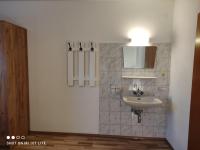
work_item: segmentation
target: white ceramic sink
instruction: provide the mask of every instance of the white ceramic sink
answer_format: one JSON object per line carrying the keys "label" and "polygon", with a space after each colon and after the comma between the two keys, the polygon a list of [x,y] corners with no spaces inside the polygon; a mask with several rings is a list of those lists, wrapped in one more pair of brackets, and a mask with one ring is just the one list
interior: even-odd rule
{"label": "white ceramic sink", "polygon": [[153,97],[133,97],[129,96],[131,97],[123,97],[123,101],[129,105],[130,105],[134,108],[143,108],[152,107],[156,107],[162,105],[162,101],[160,99]]}

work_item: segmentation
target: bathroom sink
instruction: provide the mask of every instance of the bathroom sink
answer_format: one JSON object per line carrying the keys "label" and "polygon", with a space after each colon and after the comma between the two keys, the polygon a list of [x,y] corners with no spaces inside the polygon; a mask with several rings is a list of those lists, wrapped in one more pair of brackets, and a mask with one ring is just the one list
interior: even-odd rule
{"label": "bathroom sink", "polygon": [[123,97],[123,101],[127,104],[132,106],[134,108],[143,108],[152,107],[156,107],[162,105],[162,101],[160,99],[153,97],[133,97],[129,96],[131,97]]}

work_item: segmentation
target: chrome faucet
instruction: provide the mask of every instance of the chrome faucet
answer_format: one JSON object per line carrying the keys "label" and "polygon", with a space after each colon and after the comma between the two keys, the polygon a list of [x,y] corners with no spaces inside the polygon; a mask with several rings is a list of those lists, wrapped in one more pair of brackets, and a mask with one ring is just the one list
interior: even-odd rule
{"label": "chrome faucet", "polygon": [[138,97],[142,96],[144,93],[142,90],[142,88],[138,87],[137,84],[134,84],[133,94],[137,96]]}

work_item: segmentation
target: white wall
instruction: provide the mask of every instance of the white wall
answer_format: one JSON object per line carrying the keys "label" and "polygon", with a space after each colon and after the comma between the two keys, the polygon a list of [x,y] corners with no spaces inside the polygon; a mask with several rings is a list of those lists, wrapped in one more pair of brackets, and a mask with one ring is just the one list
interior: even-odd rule
{"label": "white wall", "polygon": [[190,109],[191,93],[192,80],[193,64],[194,57],[195,41],[196,33],[197,15],[200,10],[200,0],[175,0],[174,21],[174,41],[172,49],[171,68],[170,94],[171,100],[171,107],[170,112],[168,117],[168,121],[167,138],[175,150],[187,150],[188,140],[189,116]]}
{"label": "white wall", "polygon": [[88,0],[84,1],[24,1],[18,2],[14,1],[0,2],[0,18],[7,20],[25,27],[28,29],[29,55],[29,65],[31,120],[31,130],[59,131],[66,132],[98,133],[99,109],[99,88],[68,88],[66,84],[66,65],[65,40],[93,40],[99,42],[108,42],[115,41],[123,42],[126,40],[128,31],[136,26],[141,26],[150,30],[152,38],[157,42],[169,42],[171,38],[173,4],[174,0],[126,0],[120,1],[116,0],[100,1],[93,1]]}

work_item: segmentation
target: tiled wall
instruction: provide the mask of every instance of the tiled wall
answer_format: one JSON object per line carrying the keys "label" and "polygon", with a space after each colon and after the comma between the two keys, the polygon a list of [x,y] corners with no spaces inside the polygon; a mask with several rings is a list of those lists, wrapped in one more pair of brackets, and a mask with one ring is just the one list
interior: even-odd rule
{"label": "tiled wall", "polygon": [[[100,134],[119,135],[131,136],[152,137],[165,137],[166,121],[166,111],[169,86],[170,62],[170,44],[156,44],[158,48],[157,53],[155,68],[153,69],[123,69],[123,57],[122,48],[124,44],[114,43],[101,43],[100,46],[100,109],[100,119],[99,132]],[[144,109],[142,116],[142,123],[137,123],[137,116],[131,114],[131,107],[127,105],[121,100],[119,92],[120,91],[110,88],[115,86],[123,89],[123,95],[132,95],[132,93],[128,91],[128,86],[133,83],[133,79],[122,79],[121,76],[123,75],[143,75],[150,76],[155,75],[159,78],[155,79],[142,79],[141,82],[144,87],[144,91],[146,95],[154,95],[162,100],[165,104],[161,107]]]}

